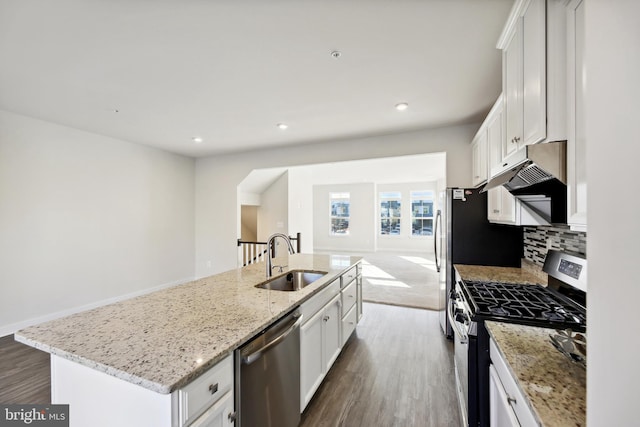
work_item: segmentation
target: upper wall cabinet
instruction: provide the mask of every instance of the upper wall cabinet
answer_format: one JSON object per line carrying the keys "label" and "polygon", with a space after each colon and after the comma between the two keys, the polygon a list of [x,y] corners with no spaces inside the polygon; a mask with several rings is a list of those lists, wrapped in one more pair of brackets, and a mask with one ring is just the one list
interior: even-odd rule
{"label": "upper wall cabinet", "polygon": [[567,7],[567,73],[568,125],[567,154],[567,191],[568,223],[573,230],[580,231],[587,231],[587,184],[586,173],[584,100],[585,92],[585,83],[584,40],[585,32],[584,9],[585,0],[571,0]]}
{"label": "upper wall cabinet", "polygon": [[486,129],[483,125],[474,138],[471,144],[472,154],[472,185],[476,187],[486,182],[488,177],[487,146],[487,133]]}
{"label": "upper wall cabinet", "polygon": [[[504,133],[503,137],[500,163],[489,172],[492,177],[525,159],[525,145],[548,141],[566,140],[566,81],[565,62],[566,44],[564,0],[519,0],[514,4],[497,46],[503,53]],[[554,42],[547,44],[547,40]]]}

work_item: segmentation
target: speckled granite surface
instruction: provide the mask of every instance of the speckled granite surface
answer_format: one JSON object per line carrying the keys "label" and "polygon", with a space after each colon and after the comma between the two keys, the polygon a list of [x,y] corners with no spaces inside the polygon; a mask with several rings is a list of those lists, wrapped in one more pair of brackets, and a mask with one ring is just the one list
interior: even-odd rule
{"label": "speckled granite surface", "polygon": [[512,374],[541,425],[546,426],[586,426],[586,370],[568,359],[552,346],[548,336],[556,332],[551,329],[540,328],[488,321],[485,324],[490,335],[494,339]]}
{"label": "speckled granite surface", "polygon": [[259,289],[254,286],[266,279],[264,263],[252,265],[80,313],[24,329],[15,334],[16,340],[42,350],[109,374],[157,392],[166,394],[186,384],[273,322],[320,290],[362,258],[340,255],[314,255],[296,254],[284,259],[274,260],[275,265],[287,264],[287,270],[302,269],[326,271],[326,276],[299,291],[289,292]]}
{"label": "speckled granite surface", "polygon": [[547,285],[547,275],[540,270],[535,269],[538,267],[523,263],[523,268],[486,266],[470,265],[464,265],[456,264],[455,267],[461,276],[463,280],[494,281],[512,283],[526,283]]}

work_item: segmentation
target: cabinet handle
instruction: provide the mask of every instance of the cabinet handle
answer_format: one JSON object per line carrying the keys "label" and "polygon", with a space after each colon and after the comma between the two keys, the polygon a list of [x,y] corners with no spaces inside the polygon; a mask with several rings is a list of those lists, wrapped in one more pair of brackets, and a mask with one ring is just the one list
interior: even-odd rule
{"label": "cabinet handle", "polygon": [[481,176],[477,175],[473,177],[476,178],[476,179],[480,177]]}
{"label": "cabinet handle", "polygon": [[494,208],[493,213],[498,213],[501,211],[496,209],[495,209]]}
{"label": "cabinet handle", "polygon": [[235,411],[228,414],[228,418],[230,422],[230,423],[234,423],[236,421],[237,415],[237,411],[236,413]]}
{"label": "cabinet handle", "polygon": [[505,163],[501,166],[505,167],[508,166],[508,163]]}
{"label": "cabinet handle", "polygon": [[327,315],[323,317],[323,321],[327,322],[330,318],[331,317]]}
{"label": "cabinet handle", "polygon": [[511,397],[508,394],[507,396],[507,403],[510,405],[515,404],[517,403],[516,399]]}
{"label": "cabinet handle", "polygon": [[208,388],[211,393],[211,394],[215,394],[218,390],[218,383],[214,384],[209,385],[209,388]]}
{"label": "cabinet handle", "polygon": [[515,138],[515,142],[519,142],[520,141],[520,137],[515,137],[514,140]]}

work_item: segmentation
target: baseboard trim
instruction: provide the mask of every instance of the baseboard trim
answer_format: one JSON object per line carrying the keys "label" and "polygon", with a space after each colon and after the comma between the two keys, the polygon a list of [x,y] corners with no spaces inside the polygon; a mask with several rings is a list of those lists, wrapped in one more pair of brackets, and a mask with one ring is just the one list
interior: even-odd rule
{"label": "baseboard trim", "polygon": [[2,337],[13,334],[18,331],[27,327],[53,320],[84,311],[132,298],[193,281],[195,277],[181,279],[149,288],[109,298],[101,300],[91,303],[51,313],[6,325],[0,326],[0,337]]}

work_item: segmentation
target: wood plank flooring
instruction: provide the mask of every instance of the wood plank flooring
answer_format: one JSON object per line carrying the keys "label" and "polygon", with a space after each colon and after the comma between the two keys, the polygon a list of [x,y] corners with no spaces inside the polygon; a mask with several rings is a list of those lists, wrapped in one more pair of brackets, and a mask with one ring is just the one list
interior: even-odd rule
{"label": "wood plank flooring", "polygon": [[51,404],[50,385],[50,358],[49,354],[17,342],[13,340],[13,335],[0,338],[0,402],[7,404],[17,403],[24,404]]}
{"label": "wood plank flooring", "polygon": [[[301,427],[366,426],[382,426],[443,427],[460,425],[458,406],[454,383],[452,344],[443,337],[440,331],[437,312],[389,305],[364,303],[365,314],[359,325],[302,416]],[[16,342],[10,337],[0,338],[0,403],[50,403],[50,361],[48,354]]]}
{"label": "wood plank flooring", "polygon": [[303,414],[301,427],[334,426],[406,426],[435,427],[460,426],[459,408],[455,388],[453,361],[453,344],[445,339],[440,331],[438,312],[379,304],[364,304],[365,314],[356,331],[356,335],[351,338]]}

